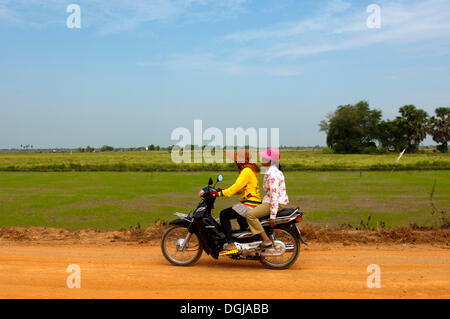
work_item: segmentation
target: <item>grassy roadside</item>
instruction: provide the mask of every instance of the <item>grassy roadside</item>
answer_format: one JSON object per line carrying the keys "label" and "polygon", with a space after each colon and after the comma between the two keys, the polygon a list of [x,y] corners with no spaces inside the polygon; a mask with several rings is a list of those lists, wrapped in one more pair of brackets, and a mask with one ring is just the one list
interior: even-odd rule
{"label": "grassy roadside", "polygon": [[[198,203],[198,190],[206,184],[209,177],[216,174],[205,172],[185,172],[181,173],[167,172],[138,173],[134,172],[0,172],[0,227],[15,226],[29,227],[34,226],[57,227],[72,229],[94,228],[101,230],[127,228],[139,225],[144,228],[159,220],[169,220],[173,218],[173,212],[187,212]],[[306,213],[304,222],[319,226],[371,229],[387,229],[400,226],[407,226],[437,228],[441,227],[450,212],[450,171],[413,171],[401,172],[397,171],[392,174],[388,172],[286,172],[286,180],[291,206],[299,206]],[[217,199],[215,213],[217,217],[220,210],[235,203],[238,198]],[[225,172],[221,187],[226,187],[232,184],[237,176],[236,172]]]}
{"label": "grassy roadside", "polygon": [[[162,235],[170,226],[165,223],[157,223],[146,228],[139,228],[135,227],[108,231],[102,231],[90,229],[71,230],[62,228],[36,227],[6,227],[0,228],[0,244],[23,243],[53,244],[63,245],[86,244],[105,245],[111,243],[118,243],[122,242],[154,245],[159,247]],[[425,244],[448,249],[450,237],[450,228],[438,229],[419,230],[408,227],[399,227],[388,229],[373,229],[353,230],[329,228],[305,224],[300,224],[301,234],[309,244],[319,244],[340,243],[344,246],[355,246],[376,244],[391,245],[405,244],[416,245]]]}

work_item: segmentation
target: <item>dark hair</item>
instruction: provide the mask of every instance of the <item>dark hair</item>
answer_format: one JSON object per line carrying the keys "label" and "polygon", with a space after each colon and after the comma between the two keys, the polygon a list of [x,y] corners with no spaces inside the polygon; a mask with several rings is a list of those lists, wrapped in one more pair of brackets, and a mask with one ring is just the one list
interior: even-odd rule
{"label": "dark hair", "polygon": [[278,168],[282,173],[283,171],[283,169],[280,163],[278,163]]}
{"label": "dark hair", "polygon": [[282,166],[279,162],[273,161],[271,161],[271,165],[273,165],[277,166],[278,169],[283,172],[283,170]]}

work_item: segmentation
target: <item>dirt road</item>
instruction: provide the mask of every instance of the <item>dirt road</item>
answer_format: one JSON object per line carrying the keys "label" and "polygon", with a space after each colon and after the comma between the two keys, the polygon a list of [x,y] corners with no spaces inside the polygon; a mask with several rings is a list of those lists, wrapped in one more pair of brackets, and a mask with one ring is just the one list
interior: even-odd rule
{"label": "dirt road", "polygon": [[[278,271],[265,269],[258,262],[223,260],[216,261],[204,254],[195,266],[186,268],[172,266],[163,258],[158,246],[118,243],[99,245],[64,245],[9,243],[1,242],[0,247],[0,298],[387,298],[450,298],[450,250],[444,246],[440,248],[429,245],[417,246],[341,246],[343,244],[313,245],[311,249],[303,249],[300,258],[290,270]],[[378,264],[381,270],[381,288],[368,289],[366,281],[369,275],[366,271],[369,264]],[[78,264],[81,270],[81,288],[67,288],[66,280],[69,275],[66,271],[69,264]]]}

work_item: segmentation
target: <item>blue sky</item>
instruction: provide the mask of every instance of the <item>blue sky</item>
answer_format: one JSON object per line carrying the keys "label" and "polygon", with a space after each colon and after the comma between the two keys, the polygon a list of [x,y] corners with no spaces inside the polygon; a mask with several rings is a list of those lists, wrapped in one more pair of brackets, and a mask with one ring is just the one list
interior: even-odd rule
{"label": "blue sky", "polygon": [[[318,122],[339,105],[368,100],[372,108],[382,109],[384,119],[398,116],[398,108],[406,104],[414,104],[432,114],[437,106],[450,106],[450,1],[436,0],[407,1],[293,0],[274,1],[262,0],[134,0],[87,1],[41,0],[0,0],[0,148],[10,148],[30,143],[36,147],[74,147],[90,145],[137,146],[152,144],[169,145],[171,131],[179,126],[193,130],[193,120],[203,119],[203,127],[234,128],[280,127],[280,144],[285,145],[326,145],[325,134],[318,131]],[[67,7],[72,2],[81,7],[81,29],[70,29],[66,27]],[[369,14],[365,9],[373,3],[381,7],[381,29],[369,29],[365,23]],[[435,144],[429,137],[424,144]]]}

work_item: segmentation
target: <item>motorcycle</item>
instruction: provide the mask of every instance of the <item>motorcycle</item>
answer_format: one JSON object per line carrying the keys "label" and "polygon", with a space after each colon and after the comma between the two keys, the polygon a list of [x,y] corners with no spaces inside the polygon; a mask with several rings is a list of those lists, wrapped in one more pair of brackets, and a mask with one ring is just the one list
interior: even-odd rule
{"label": "motorcycle", "polygon": [[[203,251],[215,259],[219,259],[219,253],[226,244],[226,236],[219,222],[212,214],[216,197],[210,195],[212,190],[217,191],[216,184],[223,180],[223,175],[218,175],[216,182],[212,187],[213,181],[210,177],[208,185],[200,190],[199,195],[202,199],[193,212],[187,214],[175,213],[179,218],[170,222],[171,227],[163,233],[161,244],[162,253],[167,260],[174,265],[181,266],[189,266],[195,264],[201,256]],[[237,249],[226,256],[238,260],[255,260],[259,261],[268,268],[275,269],[285,269],[294,264],[300,253],[300,243],[308,245],[303,239],[297,224],[302,220],[304,213],[297,208],[287,208],[277,213],[275,228],[271,228],[268,217],[260,220],[264,229],[273,243],[272,247],[260,249],[261,240],[259,235],[253,235],[249,230],[233,230],[233,238]]]}

